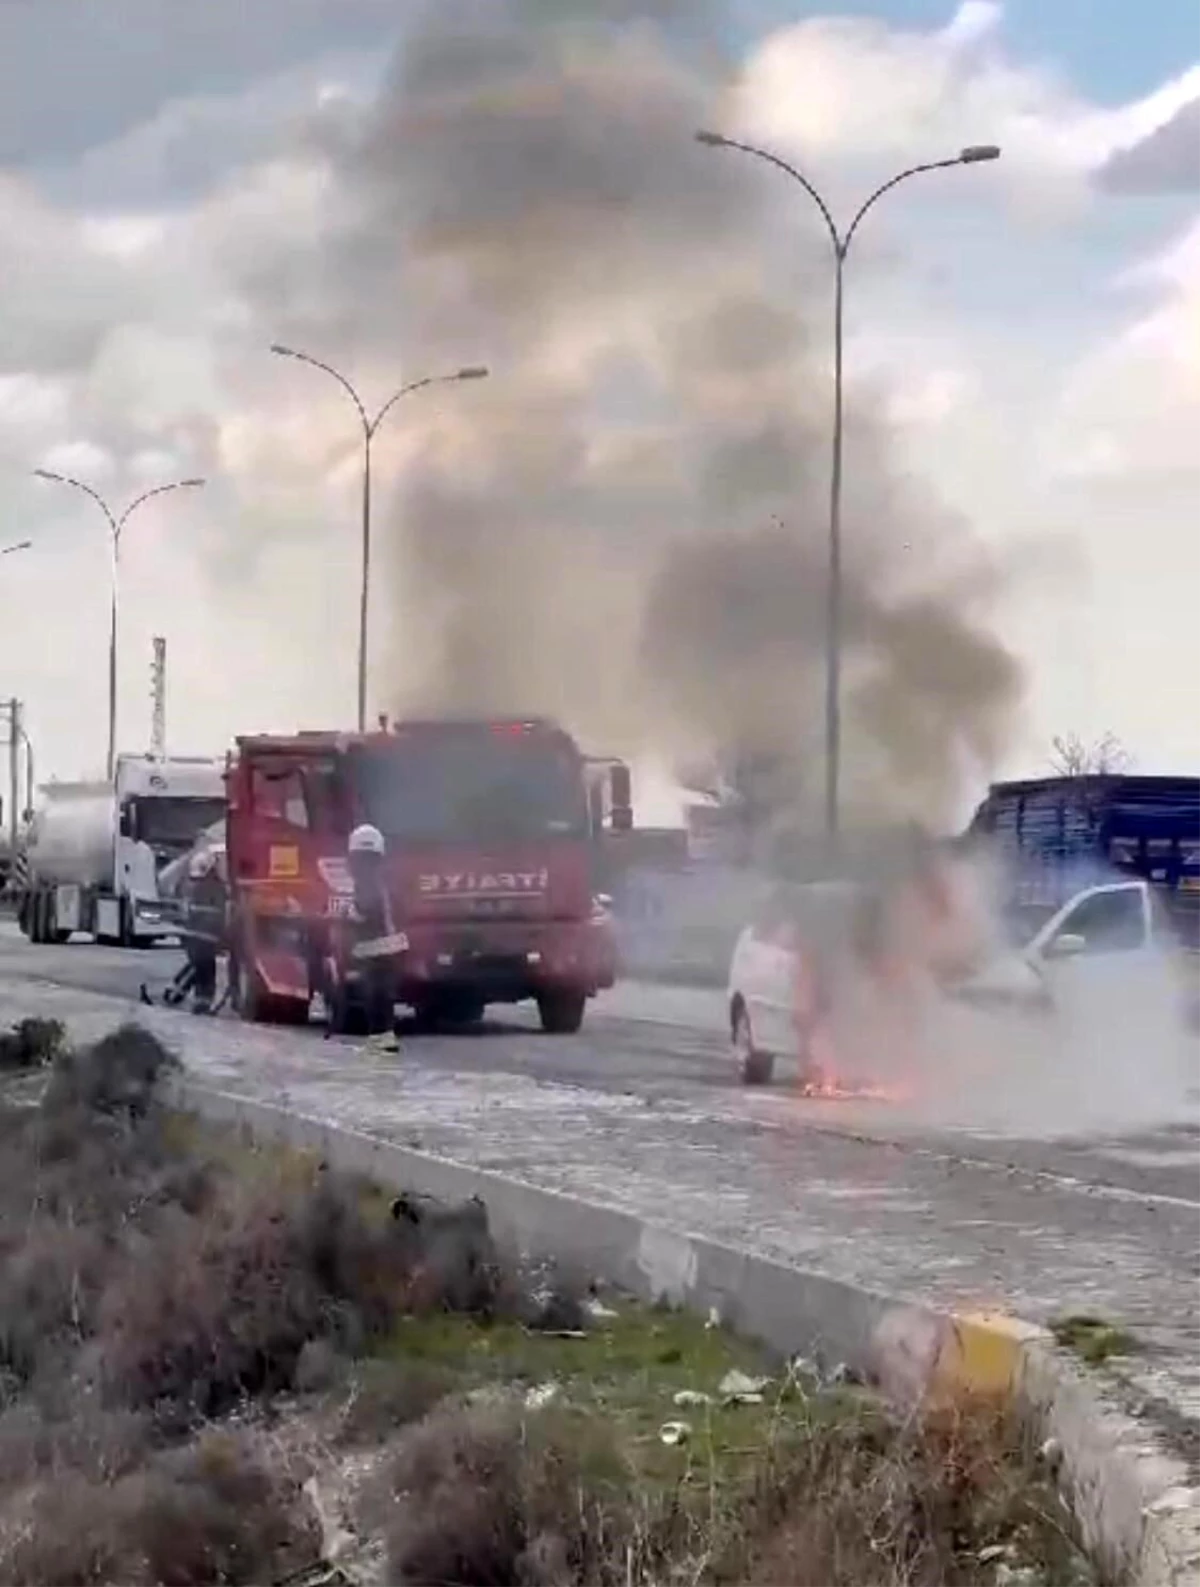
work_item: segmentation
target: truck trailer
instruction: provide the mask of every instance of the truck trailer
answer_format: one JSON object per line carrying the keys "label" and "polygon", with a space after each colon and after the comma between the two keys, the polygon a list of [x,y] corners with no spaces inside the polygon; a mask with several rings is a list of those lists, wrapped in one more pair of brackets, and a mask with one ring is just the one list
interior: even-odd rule
{"label": "truck trailer", "polygon": [[113,781],[52,782],[44,786],[26,831],[18,869],[17,917],[22,930],[35,943],[65,942],[74,932],[90,933],[100,942],[130,946],[152,945],[177,929],[159,891],[161,870],[191,848],[199,833],[224,813],[224,765],[216,758],[126,754],[118,757]]}
{"label": "truck trailer", "polygon": [[1139,880],[1150,884],[1160,910],[1185,948],[1200,949],[1200,777],[1099,774],[1008,782],[993,785],[975,813],[965,838],[967,843],[982,843],[1003,859],[1008,887],[1002,907],[1016,935],[1025,938],[1082,889],[1105,883]]}
{"label": "truck trailer", "polygon": [[396,929],[387,947],[395,1000],[429,1022],[473,1023],[490,1003],[533,1000],[547,1032],[577,1031],[590,996],[614,982],[617,958],[611,918],[598,891],[603,844],[628,830],[632,820],[628,769],[618,760],[586,760],[567,731],[545,719],[404,721],[367,734],[316,733],[239,739],[229,770],[226,840],[231,903],[231,981],[236,1009],[249,1021],[304,1022],[314,995],[353,1017],[354,1000],[345,996],[346,938],[357,909],[347,847],[351,831],[365,822],[382,834],[387,904]]}

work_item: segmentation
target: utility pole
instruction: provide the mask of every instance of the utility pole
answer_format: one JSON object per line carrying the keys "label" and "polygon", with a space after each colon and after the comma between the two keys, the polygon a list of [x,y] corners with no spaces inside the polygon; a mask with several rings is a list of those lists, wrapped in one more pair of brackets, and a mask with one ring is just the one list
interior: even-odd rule
{"label": "utility pole", "polygon": [[9,720],[9,821],[10,863],[16,862],[19,832],[20,784],[20,750],[22,731],[22,703],[15,697],[9,700],[7,708]]}
{"label": "utility pole", "polygon": [[153,640],[153,657],[151,670],[152,684],[152,718],[150,751],[153,756],[160,759],[164,757],[166,752],[165,725],[166,641],[164,636],[155,636]]}

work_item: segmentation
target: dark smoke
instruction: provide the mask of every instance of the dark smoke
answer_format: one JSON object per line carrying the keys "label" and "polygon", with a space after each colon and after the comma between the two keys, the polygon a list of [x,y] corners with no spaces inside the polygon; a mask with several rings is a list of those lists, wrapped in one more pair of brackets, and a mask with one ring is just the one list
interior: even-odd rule
{"label": "dark smoke", "polygon": [[[324,258],[324,348],[368,360],[388,356],[413,373],[486,360],[494,374],[486,384],[448,389],[404,425],[422,438],[389,511],[397,550],[391,640],[400,705],[555,712],[597,749],[692,758],[731,746],[784,755],[801,797],[818,788],[828,493],[828,260],[821,237],[796,231],[802,200],[745,159],[695,146],[693,128],[724,123],[730,79],[698,5],[440,0],[422,13],[368,122],[327,142],[340,220]],[[881,421],[861,402],[848,416],[846,513],[846,753],[852,794],[925,813],[951,795],[965,759],[989,759],[1002,743],[1019,688],[1016,663],[975,619],[990,590],[967,531],[895,474]]]}

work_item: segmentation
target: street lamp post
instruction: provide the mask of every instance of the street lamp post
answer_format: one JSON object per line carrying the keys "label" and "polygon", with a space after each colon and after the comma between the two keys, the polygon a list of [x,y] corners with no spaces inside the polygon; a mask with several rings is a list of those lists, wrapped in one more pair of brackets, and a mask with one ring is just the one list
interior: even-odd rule
{"label": "street lamp post", "polygon": [[151,499],[176,490],[203,487],[205,480],[197,478],[182,479],[147,490],[133,500],[118,517],[113,514],[103,497],[89,485],[74,478],[45,469],[38,469],[33,472],[41,479],[63,484],[83,492],[97,504],[103,513],[110,529],[111,563],[110,638],[109,643],[107,775],[110,781],[114,775],[116,752],[117,706],[118,579],[121,536],[126,523],[136,509]]}
{"label": "street lamp post", "polygon": [[709,147],[733,149],[765,161],[797,181],[817,206],[829,235],[835,259],[834,308],[834,401],[830,487],[826,646],[825,751],[825,813],[827,833],[837,836],[839,818],[842,580],[841,515],[843,439],[844,270],[851,243],[864,217],[883,195],[905,181],[922,173],[997,160],[1002,152],[996,145],[970,145],[951,158],[918,164],[901,171],[875,189],[860,206],[845,230],[840,229],[827,202],[812,182],[796,167],[768,150],[709,131],[697,131],[696,140]]}
{"label": "street lamp post", "polygon": [[428,386],[487,378],[489,371],[484,366],[466,366],[448,374],[423,377],[404,386],[394,392],[372,418],[352,383],[334,367],[305,353],[277,343],[271,346],[271,353],[310,365],[332,377],[349,396],[359,416],[363,434],[363,464],[361,518],[361,569],[357,687],[357,720],[359,733],[365,731],[367,696],[367,669],[371,539],[371,449],[373,440],[384,418],[401,398]]}

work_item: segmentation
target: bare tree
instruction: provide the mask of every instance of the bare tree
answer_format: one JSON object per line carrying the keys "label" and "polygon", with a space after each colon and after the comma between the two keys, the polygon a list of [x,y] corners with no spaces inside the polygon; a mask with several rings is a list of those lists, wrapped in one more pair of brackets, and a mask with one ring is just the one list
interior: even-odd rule
{"label": "bare tree", "polygon": [[1105,733],[1100,739],[1090,744],[1075,734],[1055,736],[1052,741],[1051,768],[1058,777],[1071,778],[1099,775],[1116,775],[1128,770],[1133,760],[1114,733]]}

